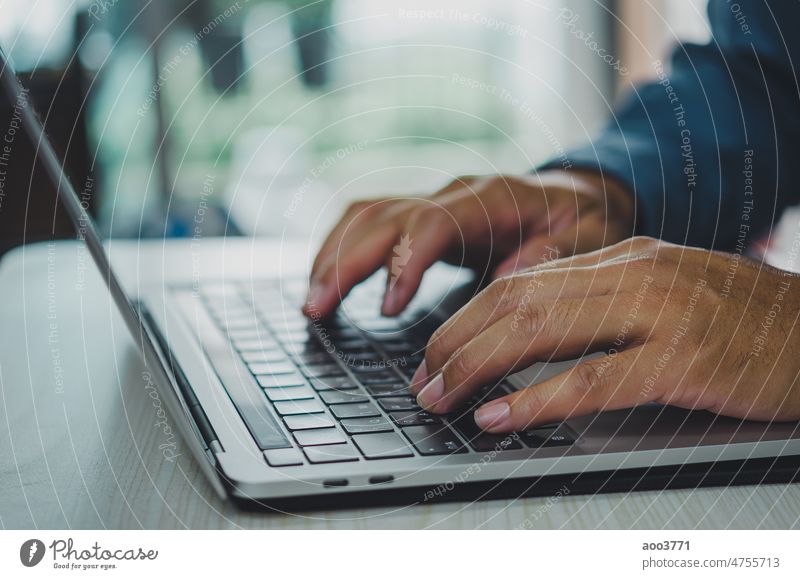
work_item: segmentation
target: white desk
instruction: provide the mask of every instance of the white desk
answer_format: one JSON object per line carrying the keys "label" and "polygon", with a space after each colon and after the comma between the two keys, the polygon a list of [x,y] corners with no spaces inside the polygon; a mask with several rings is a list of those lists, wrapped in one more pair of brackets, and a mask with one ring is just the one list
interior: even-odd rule
{"label": "white desk", "polygon": [[[177,451],[183,454],[174,462],[166,461],[158,447],[165,441],[145,386],[138,354],[89,259],[71,242],[31,246],[8,255],[0,265],[0,524],[2,528],[393,528],[512,528],[522,525],[547,528],[800,528],[800,485],[782,485],[589,496],[566,496],[557,501],[541,498],[308,513],[298,516],[242,512],[215,497],[179,439]],[[137,264],[138,242],[114,242],[115,261],[128,281],[159,277],[162,271],[179,274],[197,260],[176,260],[174,250],[189,241],[167,244],[164,263]],[[221,242],[207,242],[195,254],[205,264],[220,258]],[[249,240],[238,240],[252,249],[253,264],[266,267],[271,259]],[[85,288],[76,290],[76,263],[86,259]]]}

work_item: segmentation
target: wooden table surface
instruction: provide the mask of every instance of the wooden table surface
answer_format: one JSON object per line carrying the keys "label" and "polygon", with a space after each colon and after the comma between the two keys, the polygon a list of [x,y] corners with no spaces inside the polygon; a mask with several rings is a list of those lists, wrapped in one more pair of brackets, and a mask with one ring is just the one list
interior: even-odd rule
{"label": "wooden table surface", "polygon": [[[310,512],[299,515],[244,512],[215,495],[178,438],[175,461],[166,460],[159,446],[169,444],[156,416],[139,356],[87,255],[75,242],[32,245],[6,256],[0,264],[0,512],[1,528],[272,528],[600,528],[800,528],[800,485],[779,485],[508,500]],[[176,275],[202,262],[203,267],[224,255],[221,249],[246,244],[253,257],[239,265],[255,270],[264,262],[274,262],[258,242],[243,240],[236,242],[207,241],[187,253],[189,242],[114,242],[113,256],[127,281],[153,279],[165,272]],[[163,250],[161,263],[140,259],[154,249]]]}

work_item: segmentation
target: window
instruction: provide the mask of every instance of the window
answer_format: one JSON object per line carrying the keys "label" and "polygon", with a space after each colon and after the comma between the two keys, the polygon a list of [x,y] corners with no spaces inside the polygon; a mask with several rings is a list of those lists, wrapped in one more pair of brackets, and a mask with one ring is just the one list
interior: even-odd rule
{"label": "window", "polygon": [[164,234],[165,223],[153,217],[170,208],[167,234],[187,235],[198,203],[218,203],[244,232],[268,235],[321,231],[349,199],[367,196],[429,192],[462,173],[522,172],[586,139],[602,122],[609,109],[620,64],[615,64],[610,15],[601,1],[530,0],[322,0],[318,2],[259,0],[150,3],[150,11],[139,12],[135,3],[96,0],[80,4],[88,31],[82,54],[84,64],[98,72],[91,82],[91,127],[98,166],[102,167],[99,190],[105,195],[102,217],[112,235],[141,234],[143,222],[153,222],[152,234]]}

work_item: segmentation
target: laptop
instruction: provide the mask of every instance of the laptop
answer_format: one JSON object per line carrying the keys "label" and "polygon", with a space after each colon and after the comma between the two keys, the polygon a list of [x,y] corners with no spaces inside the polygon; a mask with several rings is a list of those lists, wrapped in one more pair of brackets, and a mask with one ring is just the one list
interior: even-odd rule
{"label": "laptop", "polygon": [[[539,364],[481,389],[465,407],[446,417],[423,412],[408,391],[409,378],[422,360],[427,339],[481,284],[468,272],[442,265],[433,268],[408,310],[398,318],[381,318],[378,307],[385,282],[378,274],[354,290],[331,319],[310,321],[299,312],[307,288],[305,278],[229,278],[222,269],[217,275],[142,288],[135,301],[122,289],[93,221],[85,211],[35,113],[27,105],[21,110],[24,129],[38,148],[42,163],[80,237],[84,240],[141,352],[168,410],[201,469],[219,495],[249,507],[296,510],[389,503],[416,504],[437,501],[569,494],[795,481],[800,475],[800,435],[796,423],[763,423],[737,420],[653,404],[583,417],[507,435],[482,433],[471,419],[475,405],[559,373],[576,361]],[[21,85],[1,50],[3,92],[12,103],[21,97]],[[305,259],[302,254],[284,256],[292,262]]]}

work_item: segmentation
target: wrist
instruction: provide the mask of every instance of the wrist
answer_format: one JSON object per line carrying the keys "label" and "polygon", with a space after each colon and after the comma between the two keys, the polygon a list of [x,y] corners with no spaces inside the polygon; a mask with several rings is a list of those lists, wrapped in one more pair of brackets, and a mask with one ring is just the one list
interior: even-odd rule
{"label": "wrist", "polygon": [[619,180],[613,176],[589,169],[577,169],[567,171],[576,181],[580,180],[589,189],[606,201],[606,214],[629,236],[635,235],[635,201],[633,193]]}
{"label": "wrist", "polygon": [[574,168],[576,169],[555,169],[543,171],[540,175],[555,173],[559,174],[560,178],[569,180],[571,189],[573,186],[576,191],[605,204],[606,219],[615,224],[623,237],[629,237],[635,235],[635,199],[633,194],[623,182],[612,176],[593,169]]}

